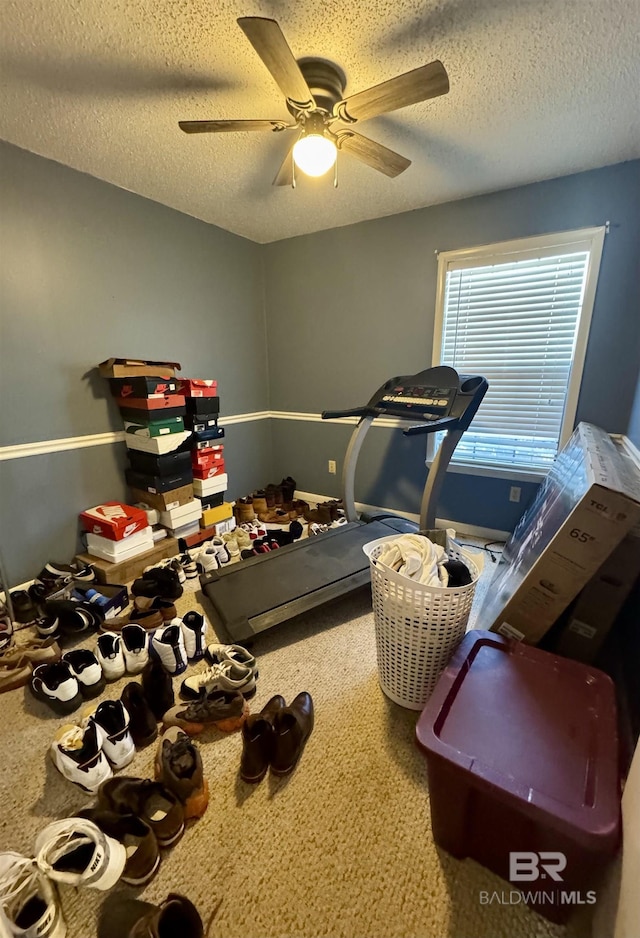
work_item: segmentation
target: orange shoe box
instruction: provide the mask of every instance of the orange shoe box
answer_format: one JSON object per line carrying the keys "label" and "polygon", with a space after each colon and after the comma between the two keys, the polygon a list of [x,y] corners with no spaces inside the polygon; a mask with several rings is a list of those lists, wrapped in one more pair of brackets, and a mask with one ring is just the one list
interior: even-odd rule
{"label": "orange shoe box", "polygon": [[216,477],[225,474],[225,465],[224,458],[206,467],[193,468],[193,475],[195,479],[203,480],[208,480]]}

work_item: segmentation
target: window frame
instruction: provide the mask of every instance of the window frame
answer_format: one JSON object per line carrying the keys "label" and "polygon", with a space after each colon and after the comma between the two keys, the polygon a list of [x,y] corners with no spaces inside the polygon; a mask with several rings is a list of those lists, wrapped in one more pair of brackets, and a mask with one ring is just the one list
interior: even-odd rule
{"label": "window frame", "polygon": [[[557,249],[564,248],[567,252],[585,250],[589,252],[582,307],[578,317],[574,351],[571,364],[558,445],[558,451],[565,445],[574,428],[604,243],[608,227],[607,222],[605,225],[520,238],[466,248],[436,252],[438,264],[432,355],[432,366],[440,365],[443,335],[446,276],[451,264],[465,268],[519,260],[518,255],[536,255],[536,252],[549,252],[551,257]],[[546,475],[545,470],[460,460],[454,455],[449,467],[450,471],[492,476],[525,481],[538,481]],[[428,439],[427,462],[431,462],[435,453],[435,439],[430,435]]]}

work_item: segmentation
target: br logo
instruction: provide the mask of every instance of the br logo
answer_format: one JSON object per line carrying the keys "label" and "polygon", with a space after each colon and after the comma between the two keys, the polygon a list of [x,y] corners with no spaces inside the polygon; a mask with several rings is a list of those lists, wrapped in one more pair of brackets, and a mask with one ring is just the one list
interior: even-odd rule
{"label": "br logo", "polygon": [[561,872],[565,869],[567,862],[565,855],[560,852],[542,852],[538,853],[522,851],[524,852],[511,852],[509,856],[509,878],[510,882],[534,881],[540,878],[549,877],[557,882],[562,882]]}

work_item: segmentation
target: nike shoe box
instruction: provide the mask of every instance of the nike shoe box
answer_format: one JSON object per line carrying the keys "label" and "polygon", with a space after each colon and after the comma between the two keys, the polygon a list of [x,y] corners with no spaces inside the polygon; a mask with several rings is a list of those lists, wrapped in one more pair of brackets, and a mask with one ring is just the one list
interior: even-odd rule
{"label": "nike shoe box", "polygon": [[207,468],[195,468],[192,470],[194,479],[198,479],[203,481],[211,479],[221,475],[225,474],[225,463],[223,459],[217,462],[216,462]]}
{"label": "nike shoe box", "polygon": [[184,418],[184,426],[196,432],[203,432],[217,427],[218,415],[216,414],[196,415],[187,413]]}
{"label": "nike shoe box", "polygon": [[86,510],[80,514],[80,521],[85,531],[90,534],[97,535],[112,541],[119,541],[148,527],[148,520],[145,512],[139,508],[116,501],[111,501]]}
{"label": "nike shoe box", "polygon": [[207,528],[202,528],[196,533],[180,538],[179,543],[181,551],[197,546],[216,536],[221,536],[235,529],[236,525],[236,519],[232,516]]}
{"label": "nike shoe box", "polygon": [[177,489],[183,487],[192,483],[193,477],[191,466],[185,468],[166,476],[152,475],[135,471],[129,468],[125,470],[125,477],[129,486],[142,491],[146,491],[152,494],[165,493],[173,489]]}
{"label": "nike shoe box", "polygon": [[159,513],[159,520],[162,525],[168,528],[173,529],[184,525],[192,521],[199,521],[203,511],[201,502],[196,498],[193,501],[169,510]]}
{"label": "nike shoe box", "polygon": [[166,417],[164,411],[161,418],[156,421],[147,422],[141,419],[125,420],[124,422],[125,432],[129,434],[151,438],[177,433],[184,432],[184,421],[182,416],[178,416]]}
{"label": "nike shoe box", "polygon": [[[192,434],[192,439],[186,444],[182,444],[182,448],[187,448],[191,451],[209,450],[215,442],[210,440],[199,440],[198,435]],[[224,431],[222,435],[224,436]]]}
{"label": "nike shoe box", "polygon": [[144,511],[145,511],[149,525],[153,527],[159,525],[159,512],[154,508],[148,506],[143,503],[139,503],[134,507],[137,507]]}
{"label": "nike shoe box", "polygon": [[169,491],[155,494],[132,486],[131,493],[135,502],[141,502],[155,509],[159,512],[166,511],[192,501],[194,498],[194,489],[192,483]]}
{"label": "nike shoe box", "polygon": [[212,495],[204,496],[196,496],[201,504],[203,511],[209,508],[219,507],[224,502],[224,492],[220,492]]}
{"label": "nike shoe box", "polygon": [[228,478],[227,474],[223,474],[208,480],[193,479],[193,490],[197,496],[203,497],[226,491],[228,484]]}
{"label": "nike shoe box", "polygon": [[132,558],[151,549],[154,545],[153,534],[149,525],[143,530],[118,541],[114,541],[104,537],[88,533],[86,536],[88,553],[112,563]]}
{"label": "nike shoe box", "polygon": [[171,418],[184,418],[186,411],[185,406],[178,406],[150,411],[137,408],[121,406],[120,411],[123,420],[129,422],[140,424],[147,424],[165,421]]}
{"label": "nike shoe box", "polygon": [[188,441],[192,435],[189,430],[156,437],[147,437],[139,435],[136,433],[125,433],[125,443],[128,449],[134,449],[138,451],[162,455],[185,447],[189,447]]}
{"label": "nike shoe box", "polygon": [[110,389],[113,396],[122,398],[129,397],[145,397],[154,394],[176,394],[178,387],[178,379],[156,376],[154,377],[139,377],[114,379],[110,379]]}
{"label": "nike shoe box", "polygon": [[191,454],[191,462],[194,469],[206,469],[224,462],[224,445],[219,445],[214,447],[201,450],[194,450]]}
{"label": "nike shoe box", "polygon": [[185,397],[185,404],[187,412],[193,415],[215,415],[219,414],[219,398],[215,397]]}
{"label": "nike shoe box", "polygon": [[218,523],[225,521],[233,516],[233,504],[224,502],[221,506],[214,508],[210,508],[203,511],[200,521],[200,527],[205,528]]}
{"label": "nike shoe box", "polygon": [[128,411],[132,410],[145,412],[150,414],[159,411],[163,411],[177,408],[181,408],[185,406],[185,400],[184,396],[177,394],[153,394],[146,397],[116,397],[117,404]]}
{"label": "nike shoe box", "polygon": [[128,451],[128,456],[131,467],[134,471],[150,475],[165,476],[170,476],[189,469],[191,465],[190,455],[186,452],[176,451],[163,455],[159,455],[141,452],[132,449]]}
{"label": "nike shoe box", "polygon": [[175,362],[155,361],[121,358],[111,358],[99,363],[98,369],[101,376],[107,378],[142,377],[156,376],[167,377],[175,377],[175,372],[181,370],[181,365]]}
{"label": "nike shoe box", "polygon": [[180,378],[179,381],[179,392],[184,395],[192,398],[213,397],[217,397],[217,380]]}

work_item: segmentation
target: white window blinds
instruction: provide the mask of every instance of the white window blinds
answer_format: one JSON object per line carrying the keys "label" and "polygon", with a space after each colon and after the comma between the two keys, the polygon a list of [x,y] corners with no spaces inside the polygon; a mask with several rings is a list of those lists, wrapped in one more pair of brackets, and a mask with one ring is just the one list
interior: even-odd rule
{"label": "white window blinds", "polygon": [[570,245],[564,254],[557,246],[551,251],[523,252],[488,264],[487,257],[447,262],[444,290],[440,361],[462,373],[482,374],[488,379],[489,389],[473,422],[458,445],[454,459],[459,462],[527,469],[547,469],[557,454],[589,263],[589,251]]}

